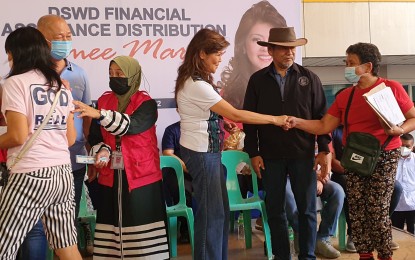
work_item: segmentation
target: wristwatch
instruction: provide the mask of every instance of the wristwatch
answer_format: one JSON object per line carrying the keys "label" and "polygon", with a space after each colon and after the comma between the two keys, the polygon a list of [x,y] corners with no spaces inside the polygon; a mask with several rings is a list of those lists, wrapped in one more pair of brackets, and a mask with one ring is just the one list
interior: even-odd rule
{"label": "wristwatch", "polygon": [[102,109],[101,111],[100,109],[100,116],[98,120],[100,121],[104,119],[107,115],[108,112],[107,111]]}

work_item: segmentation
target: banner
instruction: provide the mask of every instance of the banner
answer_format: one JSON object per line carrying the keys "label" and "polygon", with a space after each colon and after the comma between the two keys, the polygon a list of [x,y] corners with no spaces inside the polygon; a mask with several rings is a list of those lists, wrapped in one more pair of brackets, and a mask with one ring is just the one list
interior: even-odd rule
{"label": "banner", "polygon": [[[221,82],[221,74],[235,53],[235,34],[245,12],[262,1],[218,0],[202,1],[177,0],[173,1],[147,0],[136,1],[128,0],[119,1],[99,0],[92,0],[78,3],[59,0],[45,0],[36,2],[25,0],[16,0],[2,6],[0,21],[0,45],[3,49],[0,56],[0,76],[6,76],[9,69],[4,49],[4,42],[9,33],[21,26],[36,26],[37,21],[42,15],[53,14],[63,17],[71,28],[73,35],[73,49],[68,59],[85,69],[88,75],[93,99],[97,99],[103,92],[109,90],[108,68],[110,60],[119,55],[127,55],[135,58],[140,62],[143,72],[143,79],[141,89],[146,90],[157,102],[159,109],[159,118],[157,122],[157,131],[159,143],[166,126],[179,120],[174,101],[174,88],[178,67],[181,63],[187,46],[194,34],[202,28],[208,28],[216,30],[226,37],[231,44],[222,58],[222,62],[215,75],[215,82]],[[301,0],[268,0],[267,4],[276,9],[285,19],[287,26],[294,26],[298,38],[302,36],[301,23]],[[297,48],[296,61],[301,64],[301,48]],[[270,63],[269,57],[262,57],[266,62]],[[256,39],[252,37],[251,41],[256,44]],[[259,22],[263,17],[256,18]],[[249,22],[254,25],[256,20]]]}

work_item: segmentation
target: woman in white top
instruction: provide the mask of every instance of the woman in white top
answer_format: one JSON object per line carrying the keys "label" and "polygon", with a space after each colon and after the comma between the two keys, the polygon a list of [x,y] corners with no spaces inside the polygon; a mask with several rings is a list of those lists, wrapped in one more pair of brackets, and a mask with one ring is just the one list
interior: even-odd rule
{"label": "woman in white top", "polygon": [[229,223],[229,206],[224,173],[221,163],[221,151],[223,146],[224,128],[229,131],[235,127],[235,123],[228,123],[223,120],[223,116],[235,122],[258,124],[273,124],[281,127],[285,122],[287,116],[279,116],[263,115],[243,110],[236,109],[223,99],[218,93],[212,77],[221,61],[221,57],[224,51],[229,44],[221,34],[209,29],[203,29],[196,33],[187,48],[183,64],[179,67],[175,90],[175,96],[181,121],[181,134],[180,141],[182,157],[193,179],[194,196],[197,207],[195,218],[195,234],[194,257],[201,260],[208,259],[227,259],[227,250]]}
{"label": "woman in white top", "polygon": [[[82,259],[76,245],[77,233],[74,224],[74,191],[69,152],[68,147],[74,143],[76,135],[71,112],[73,109],[71,93],[65,88],[59,76],[56,72],[50,56],[50,50],[44,37],[37,29],[30,27],[18,28],[8,36],[5,43],[5,48],[11,70],[3,86],[2,111],[6,118],[7,124],[7,132],[0,136],[0,148],[8,150],[7,166],[12,166],[8,180],[4,187],[0,196],[0,259],[15,259],[17,251],[25,236],[37,222],[41,218],[50,245],[61,259]],[[18,161],[16,158],[27,140],[34,134],[50,110],[56,93],[62,89],[58,102],[50,119],[26,153]]]}

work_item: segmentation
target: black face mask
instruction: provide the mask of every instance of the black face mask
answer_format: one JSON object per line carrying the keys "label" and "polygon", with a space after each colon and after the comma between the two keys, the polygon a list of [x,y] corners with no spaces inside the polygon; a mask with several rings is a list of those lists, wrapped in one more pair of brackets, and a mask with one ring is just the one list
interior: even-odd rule
{"label": "black face mask", "polygon": [[115,93],[119,95],[123,95],[127,93],[130,88],[128,85],[128,78],[118,77],[110,77],[109,88]]}

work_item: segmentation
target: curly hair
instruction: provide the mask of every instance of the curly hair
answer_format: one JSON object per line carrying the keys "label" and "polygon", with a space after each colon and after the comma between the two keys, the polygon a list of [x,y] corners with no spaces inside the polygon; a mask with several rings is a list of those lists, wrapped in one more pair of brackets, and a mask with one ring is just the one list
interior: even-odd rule
{"label": "curly hair", "polygon": [[381,55],[376,45],[369,43],[362,43],[360,42],[349,46],[346,51],[346,54],[353,54],[357,55],[361,63],[362,64],[366,63],[371,62],[373,67],[371,72],[373,76],[378,76],[379,71],[380,69]]}
{"label": "curly hair", "polygon": [[267,1],[260,1],[247,10],[242,17],[235,35],[235,40],[234,57],[230,59],[229,64],[226,66],[221,74],[221,80],[220,85],[223,89],[223,98],[237,109],[242,109],[244,97],[249,77],[256,71],[252,71],[252,67],[245,50],[245,39],[252,27],[259,23],[266,23],[271,25],[271,27],[285,27],[287,26],[285,18],[276,10],[276,8]]}
{"label": "curly hair", "polygon": [[177,94],[184,86],[185,81],[190,77],[200,77],[207,82],[214,86],[212,73],[208,72],[200,56],[200,54],[202,51],[207,54],[212,54],[223,50],[230,45],[222,35],[215,31],[210,29],[205,28],[198,31],[194,36],[187,47],[183,63],[182,63],[178,69],[178,76],[176,81],[175,92],[175,98],[177,102]]}

